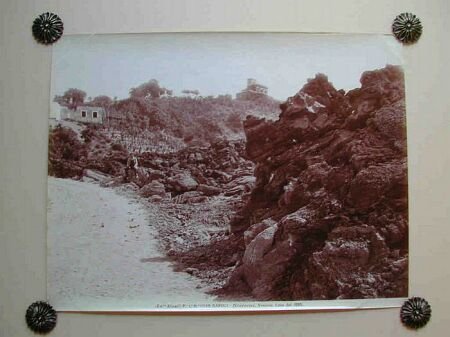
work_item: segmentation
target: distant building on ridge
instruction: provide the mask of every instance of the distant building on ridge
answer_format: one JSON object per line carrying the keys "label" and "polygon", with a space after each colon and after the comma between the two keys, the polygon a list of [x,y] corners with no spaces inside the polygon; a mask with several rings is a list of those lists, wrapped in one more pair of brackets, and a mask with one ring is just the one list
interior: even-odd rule
{"label": "distant building on ridge", "polygon": [[254,79],[250,78],[247,81],[247,87],[239,93],[236,96],[237,99],[242,100],[253,100],[258,98],[267,96],[268,94],[268,89],[266,86],[256,83],[258,82]]}

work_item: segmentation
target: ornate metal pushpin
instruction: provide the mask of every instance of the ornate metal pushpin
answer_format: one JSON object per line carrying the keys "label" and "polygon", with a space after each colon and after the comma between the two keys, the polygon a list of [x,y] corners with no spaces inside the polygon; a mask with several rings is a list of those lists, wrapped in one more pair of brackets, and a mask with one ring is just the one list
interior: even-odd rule
{"label": "ornate metal pushpin", "polygon": [[37,333],[44,334],[49,332],[53,330],[56,324],[57,318],[56,312],[51,305],[46,302],[38,301],[30,305],[27,310],[25,316],[28,327],[33,331]]}
{"label": "ornate metal pushpin", "polygon": [[422,327],[426,325],[430,319],[431,315],[431,307],[425,299],[418,297],[413,297],[409,299],[402,305],[400,314],[401,320],[403,324],[410,328],[417,329]]}
{"label": "ornate metal pushpin", "polygon": [[35,38],[38,42],[45,44],[51,44],[55,42],[62,36],[64,27],[63,28],[63,23],[59,16],[53,13],[46,12],[37,17],[34,21],[32,27],[32,31]]}
{"label": "ornate metal pushpin", "polygon": [[420,37],[422,33],[422,25],[420,19],[416,17],[416,15],[409,13],[402,13],[396,17],[393,23],[392,27],[392,31],[396,38],[403,43],[408,44],[416,42]]}

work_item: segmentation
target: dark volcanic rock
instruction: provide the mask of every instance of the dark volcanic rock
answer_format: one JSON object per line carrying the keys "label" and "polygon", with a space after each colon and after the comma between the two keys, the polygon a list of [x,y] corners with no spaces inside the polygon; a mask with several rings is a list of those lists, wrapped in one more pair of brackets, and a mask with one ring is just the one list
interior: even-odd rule
{"label": "dark volcanic rock", "polygon": [[166,193],[164,185],[160,182],[156,180],[155,180],[150,183],[142,187],[139,192],[143,197],[147,197],[158,196],[165,197]]}
{"label": "dark volcanic rock", "polygon": [[191,204],[204,202],[204,201],[208,198],[201,193],[202,192],[194,191],[189,191],[177,196],[176,201],[177,203],[184,204]]}
{"label": "dark volcanic rock", "polygon": [[[347,202],[359,211],[365,211],[371,207],[376,206],[377,203],[383,201],[385,196],[392,190],[394,194],[398,191],[405,192],[407,183],[406,180],[406,161],[392,161],[388,163],[382,163],[377,165],[373,165],[362,169],[355,175],[350,185]],[[404,202],[406,205],[406,193],[402,193],[399,197],[405,199]]]}
{"label": "dark volcanic rock", "polygon": [[205,185],[204,184],[200,184],[197,188],[197,191],[202,193],[207,196],[211,196],[219,194],[222,192],[222,189],[218,187]]}
{"label": "dark volcanic rock", "polygon": [[172,192],[176,195],[191,191],[197,190],[206,196],[214,196],[223,193],[230,195],[240,195],[250,191],[254,178],[252,174],[254,166],[252,162],[245,158],[245,149],[243,141],[219,141],[208,147],[191,146],[175,153],[166,154],[144,153],[139,156],[139,165],[145,169],[147,182],[156,179],[164,183],[166,190]]}
{"label": "dark volcanic rock", "polygon": [[295,297],[302,297],[309,294],[314,299],[344,298],[359,298],[392,297],[407,292],[407,258],[395,250],[390,250],[384,239],[373,226],[360,225],[349,227],[339,227],[330,232],[323,248],[313,253],[306,263],[306,273],[302,280],[309,285],[308,294],[304,293],[302,288],[293,286],[292,291]]}
{"label": "dark volcanic rock", "polygon": [[196,189],[198,185],[197,181],[188,173],[184,172],[185,173],[180,173],[168,179],[168,182],[171,187],[177,192],[184,192],[191,191]]}
{"label": "dark volcanic rock", "polygon": [[408,244],[406,139],[403,73],[399,67],[389,66],[383,69],[366,72],[361,76],[361,87],[347,93],[336,90],[323,74],[312,79],[294,96],[281,105],[282,112],[278,121],[271,121],[250,117],[243,123],[247,138],[246,155],[256,166],[254,172],[256,179],[246,206],[236,215],[231,226],[233,234],[244,237],[245,251],[240,262],[224,291],[230,294],[247,289],[256,299],[316,299],[398,297],[407,296]]}

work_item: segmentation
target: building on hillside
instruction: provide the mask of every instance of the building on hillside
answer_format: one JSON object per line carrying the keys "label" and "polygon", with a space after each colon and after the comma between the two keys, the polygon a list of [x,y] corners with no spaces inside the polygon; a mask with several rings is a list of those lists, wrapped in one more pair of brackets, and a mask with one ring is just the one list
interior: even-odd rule
{"label": "building on hillside", "polygon": [[106,110],[102,107],[82,106],[78,106],[74,111],[66,107],[61,107],[59,119],[64,120],[74,120],[74,121],[90,123],[101,124],[106,120]]}
{"label": "building on hillside", "polygon": [[268,89],[266,86],[256,83],[258,82],[254,79],[250,78],[247,81],[247,87],[239,93],[236,96],[237,99],[244,100],[252,100],[260,97],[264,97],[268,95]]}

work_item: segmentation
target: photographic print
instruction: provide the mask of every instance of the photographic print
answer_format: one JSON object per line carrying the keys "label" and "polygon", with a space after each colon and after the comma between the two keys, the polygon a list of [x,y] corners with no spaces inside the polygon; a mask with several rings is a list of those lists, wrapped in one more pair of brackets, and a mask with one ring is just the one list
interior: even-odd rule
{"label": "photographic print", "polygon": [[57,311],[130,311],[271,310],[396,306],[408,295],[408,200],[405,95],[400,45],[391,36],[276,33],[174,33],[119,35],[66,36],[53,47],[48,163],[48,298]]}

